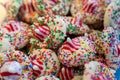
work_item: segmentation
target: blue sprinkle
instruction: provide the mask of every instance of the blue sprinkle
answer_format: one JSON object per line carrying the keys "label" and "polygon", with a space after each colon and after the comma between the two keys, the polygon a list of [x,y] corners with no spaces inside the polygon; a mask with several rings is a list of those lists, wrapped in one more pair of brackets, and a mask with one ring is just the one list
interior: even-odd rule
{"label": "blue sprinkle", "polygon": [[115,73],[115,77],[116,79],[114,80],[120,80],[120,65],[119,67],[116,71]]}

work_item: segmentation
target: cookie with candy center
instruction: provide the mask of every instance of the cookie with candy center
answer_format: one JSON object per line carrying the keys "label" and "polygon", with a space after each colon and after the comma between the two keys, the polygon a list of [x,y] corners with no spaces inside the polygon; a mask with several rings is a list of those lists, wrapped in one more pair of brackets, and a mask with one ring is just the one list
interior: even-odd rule
{"label": "cookie with candy center", "polygon": [[33,67],[33,72],[35,77],[38,77],[46,75],[52,75],[57,76],[60,68],[60,64],[57,56],[54,51],[50,50],[51,49],[47,49],[41,48],[43,49],[35,49],[30,52],[30,56],[29,56],[31,60]]}
{"label": "cookie with candy center", "polygon": [[58,51],[58,55],[60,62],[64,65],[68,67],[74,67],[83,65],[84,63],[89,62],[89,60],[96,58],[95,57],[95,52],[96,54],[95,50],[95,47],[94,42],[90,40],[86,37],[77,37],[73,39],[67,38],[67,42],[66,40],[61,47],[60,47]]}
{"label": "cookie with candy center", "polygon": [[[103,18],[104,18],[104,14],[106,9],[108,5],[109,3],[110,5],[111,0],[74,0],[72,5],[71,6],[71,14],[74,16],[80,15],[83,22],[89,25],[92,25],[93,28],[97,28],[101,27]],[[97,25],[94,25],[95,24]]]}

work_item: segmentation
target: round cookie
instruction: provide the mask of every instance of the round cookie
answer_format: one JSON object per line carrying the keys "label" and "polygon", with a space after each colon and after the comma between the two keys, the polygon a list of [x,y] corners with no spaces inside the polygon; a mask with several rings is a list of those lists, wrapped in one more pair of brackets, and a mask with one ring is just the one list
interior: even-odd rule
{"label": "round cookie", "polygon": [[2,79],[7,80],[19,80],[19,79],[22,74],[22,68],[20,64],[18,62],[14,61],[8,61],[4,62],[0,68],[0,77],[1,75]]}
{"label": "round cookie", "polygon": [[58,47],[59,45],[60,47],[60,45],[64,40],[66,36],[66,25],[62,18],[59,16],[52,17],[48,16],[44,16],[46,17],[39,17],[37,21],[32,25],[30,26],[33,28],[31,28],[33,32],[34,37],[38,39],[42,44],[43,45],[39,45],[43,47],[44,44],[45,46],[45,47],[54,49]]}
{"label": "round cookie", "polygon": [[83,80],[114,80],[114,71],[110,70],[110,68],[109,68],[105,65],[101,63],[95,61],[91,61],[91,62],[85,64],[85,69],[83,77]]}
{"label": "round cookie", "polygon": [[58,51],[58,55],[60,62],[64,65],[68,67],[74,67],[83,65],[85,63],[90,61],[90,60],[95,58],[95,52],[96,54],[95,50],[95,46],[94,42],[90,40],[86,37],[77,37],[71,40],[70,38],[67,38],[67,41],[65,41]]}
{"label": "round cookie", "polygon": [[22,4],[19,10],[18,17],[22,20],[28,23],[33,23],[38,17],[39,16],[37,12],[36,11],[34,6],[35,6],[32,2],[34,1],[32,0],[22,0],[23,3]]}
{"label": "round cookie", "polygon": [[1,15],[0,18],[0,23],[1,25],[4,21],[5,23],[5,21],[7,17],[7,12],[3,5],[0,5],[0,10],[2,13],[0,15]]}
{"label": "round cookie", "polygon": [[60,79],[63,80],[71,80],[74,76],[74,69],[73,68],[63,67],[60,69],[59,75]]}
{"label": "round cookie", "polygon": [[7,14],[7,18],[8,20],[15,19],[16,16],[20,7],[22,4],[22,0],[2,0],[4,1],[0,1],[0,5],[1,4],[6,8]]}
{"label": "round cookie", "polygon": [[[105,10],[108,5],[111,1],[112,0],[74,0],[71,6],[71,14],[74,16],[80,15],[82,20],[83,20],[84,23],[91,25],[95,27],[100,27],[102,25],[102,21],[104,17]],[[99,25],[97,26],[93,24],[95,24]]]}
{"label": "round cookie", "polygon": [[49,49],[43,49],[45,48],[41,49],[35,49],[31,51],[33,52],[30,52],[30,56],[29,56],[31,60],[33,68],[33,74],[35,77],[47,75],[52,75],[57,76],[60,68],[60,64],[56,54],[55,53],[55,52]]}
{"label": "round cookie", "polygon": [[28,43],[29,39],[28,30],[26,26],[27,26],[27,25],[21,22],[11,21],[8,22],[3,24],[0,29],[1,34],[0,35],[1,35],[0,38],[1,38],[0,41],[1,47],[0,45],[0,50],[1,52],[4,51],[12,49],[21,49],[22,48]]}
{"label": "round cookie", "polygon": [[48,75],[50,76],[40,76],[42,77],[35,79],[38,80],[61,80],[57,78],[52,75]]}
{"label": "round cookie", "polygon": [[12,61],[11,60],[19,62],[22,68],[22,75],[20,77],[21,80],[32,79],[33,78],[32,73],[32,66],[30,60],[23,52],[12,50],[13,51],[9,51],[0,53],[0,66],[6,61],[10,61],[8,60]]}
{"label": "round cookie", "polygon": [[40,16],[51,15],[51,16],[54,15],[59,15],[63,16],[67,15],[67,12],[68,14],[70,4],[68,0],[40,0],[42,1],[36,0],[32,0],[33,3],[36,11],[37,11]]}

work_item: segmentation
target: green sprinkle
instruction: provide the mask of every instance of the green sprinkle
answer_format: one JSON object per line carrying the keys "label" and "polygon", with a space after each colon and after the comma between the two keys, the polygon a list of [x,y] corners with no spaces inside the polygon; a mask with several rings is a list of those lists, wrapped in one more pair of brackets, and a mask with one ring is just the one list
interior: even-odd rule
{"label": "green sprinkle", "polygon": [[64,36],[64,32],[63,34],[61,31],[60,36]]}
{"label": "green sprinkle", "polygon": [[5,36],[5,38],[10,38],[7,36]]}
{"label": "green sprinkle", "polygon": [[40,9],[44,10],[45,8],[45,7],[42,3],[40,6]]}
{"label": "green sprinkle", "polygon": [[55,24],[57,23],[53,22],[54,25],[57,25]]}
{"label": "green sprinkle", "polygon": [[49,43],[48,44],[49,49],[51,47]]}
{"label": "green sprinkle", "polygon": [[33,28],[34,26],[35,25],[30,25],[30,28]]}
{"label": "green sprinkle", "polygon": [[1,44],[0,44],[1,47],[3,45]]}
{"label": "green sprinkle", "polygon": [[44,1],[42,0],[38,0],[39,3],[42,3]]}
{"label": "green sprinkle", "polygon": [[59,38],[56,38],[56,40],[59,40]]}
{"label": "green sprinkle", "polygon": [[21,4],[22,1],[21,0],[17,0],[15,1],[19,4]]}
{"label": "green sprinkle", "polygon": [[1,35],[3,33],[1,32],[0,32]]}

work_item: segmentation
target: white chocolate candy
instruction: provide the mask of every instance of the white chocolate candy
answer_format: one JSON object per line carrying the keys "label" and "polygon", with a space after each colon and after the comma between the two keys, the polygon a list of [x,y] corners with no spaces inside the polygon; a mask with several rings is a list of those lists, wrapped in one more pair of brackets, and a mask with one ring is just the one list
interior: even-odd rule
{"label": "white chocolate candy", "polygon": [[22,74],[22,68],[20,64],[21,63],[19,63],[15,61],[8,61],[6,62],[1,66],[0,71],[0,77],[1,75],[2,79],[7,80],[19,80],[19,79]]}

